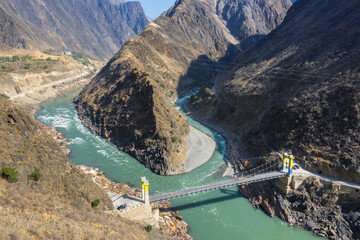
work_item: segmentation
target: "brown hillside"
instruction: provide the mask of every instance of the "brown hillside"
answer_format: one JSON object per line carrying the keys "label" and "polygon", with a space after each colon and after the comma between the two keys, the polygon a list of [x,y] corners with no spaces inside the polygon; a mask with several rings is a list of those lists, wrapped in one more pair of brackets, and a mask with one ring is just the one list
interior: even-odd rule
{"label": "brown hillside", "polygon": [[[4,99],[0,99],[0,169],[7,167],[15,168],[18,172],[18,182],[11,183],[0,177],[0,239],[117,239],[148,239],[149,235],[136,224],[124,220],[116,216],[111,212],[113,208],[112,203],[105,192],[94,183],[91,178],[76,168],[72,167],[67,158],[59,147],[23,109],[12,104]],[[38,181],[29,179],[29,175],[34,172],[36,168],[40,170],[41,176]],[[100,199],[100,205],[95,208],[91,208],[91,203],[96,199]]]}

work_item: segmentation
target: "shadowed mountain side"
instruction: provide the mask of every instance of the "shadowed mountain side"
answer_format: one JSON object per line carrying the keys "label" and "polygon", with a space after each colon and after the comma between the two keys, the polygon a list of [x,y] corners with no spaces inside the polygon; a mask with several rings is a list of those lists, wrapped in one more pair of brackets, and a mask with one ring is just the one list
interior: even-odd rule
{"label": "shadowed mountain side", "polygon": [[[253,47],[238,58],[233,64],[233,69],[226,72],[218,78],[216,86],[217,95],[227,102],[232,104],[239,109],[233,114],[243,114],[246,107],[251,106],[256,119],[246,119],[255,123],[252,128],[246,128],[249,135],[249,145],[258,150],[268,151],[268,147],[258,148],[264,144],[259,136],[264,135],[266,142],[275,149],[289,148],[302,157],[298,160],[307,168],[322,172],[326,175],[356,182],[360,182],[360,167],[358,159],[350,149],[359,145],[360,141],[357,136],[359,132],[359,106],[358,81],[360,69],[358,64],[360,56],[359,30],[358,26],[360,3],[356,1],[349,1],[345,5],[333,0],[319,1],[300,0],[296,2],[290,10],[282,25]],[[247,125],[247,122],[237,122],[237,126]],[[350,148],[340,148],[344,144]],[[257,99],[257,103],[252,100]]]}

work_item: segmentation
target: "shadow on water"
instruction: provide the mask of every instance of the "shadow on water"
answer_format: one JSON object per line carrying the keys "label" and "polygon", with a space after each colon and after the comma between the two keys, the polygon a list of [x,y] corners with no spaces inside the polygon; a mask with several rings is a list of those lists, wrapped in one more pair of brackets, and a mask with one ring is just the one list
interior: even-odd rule
{"label": "shadow on water", "polygon": [[236,190],[232,190],[222,189],[218,191],[220,191],[224,194],[223,196],[214,198],[208,199],[202,201],[194,202],[186,204],[178,205],[172,208],[175,210],[180,211],[187,209],[196,208],[196,207],[208,205],[221,202],[228,201],[236,198],[240,198],[242,197],[240,193]]}

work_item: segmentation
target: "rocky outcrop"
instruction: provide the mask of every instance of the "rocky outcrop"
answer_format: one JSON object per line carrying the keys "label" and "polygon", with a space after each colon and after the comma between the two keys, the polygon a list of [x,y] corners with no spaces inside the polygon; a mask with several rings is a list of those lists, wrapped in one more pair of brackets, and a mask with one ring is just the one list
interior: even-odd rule
{"label": "rocky outcrop", "polygon": [[[115,143],[123,150],[136,157],[139,161],[159,174],[174,174],[184,172],[183,162],[186,156],[186,146],[183,139],[189,134],[189,127],[186,120],[171,103],[177,96],[198,86],[211,83],[210,79],[217,74],[222,64],[216,62],[220,59],[233,59],[244,47],[248,46],[261,36],[269,32],[280,23],[291,3],[285,0],[267,1],[240,0],[236,1],[178,0],[174,6],[153,22],[149,24],[140,35],[128,41],[84,90],[75,101],[80,117],[93,131]],[[244,31],[236,31],[237,27]],[[235,20],[237,15],[239,21]]]}
{"label": "rocky outcrop", "polygon": [[[54,49],[60,51],[66,50],[79,52],[91,56],[100,60],[108,59],[131,37],[141,32],[148,23],[148,20],[139,2],[110,1],[102,0],[92,0],[80,1],[76,0],[56,1],[47,0],[35,1],[7,0],[2,0],[0,7],[6,9],[0,16],[0,29],[6,27],[8,31],[2,31],[2,41],[15,48],[29,48],[43,50]],[[10,21],[1,24],[1,19],[5,13],[13,17]]]}
{"label": "rocky outcrop", "polygon": [[300,185],[291,189],[285,193],[275,186],[275,181],[269,184],[265,183],[244,187],[239,189],[244,196],[249,198],[250,202],[256,207],[265,211],[268,215],[273,216],[277,215],[283,220],[292,225],[297,225],[318,235],[330,239],[359,239],[360,209],[359,200],[359,189],[354,188],[314,177],[305,176]]}

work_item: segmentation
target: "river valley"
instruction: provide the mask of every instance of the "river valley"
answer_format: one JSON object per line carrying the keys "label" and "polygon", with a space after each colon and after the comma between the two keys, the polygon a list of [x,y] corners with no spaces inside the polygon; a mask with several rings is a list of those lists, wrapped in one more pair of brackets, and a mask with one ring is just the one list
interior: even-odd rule
{"label": "river valley", "polygon": [[[217,142],[217,148],[212,158],[206,163],[192,172],[176,176],[162,176],[156,175],[142,165],[135,159],[126,153],[119,151],[115,145],[91,133],[79,120],[75,109],[72,100],[80,90],[76,90],[67,94],[45,102],[41,104],[41,108],[37,113],[36,118],[47,125],[54,126],[71,144],[67,147],[71,150],[70,159],[73,164],[84,165],[99,168],[106,176],[115,181],[129,184],[136,187],[140,187],[140,177],[146,176],[150,183],[150,191],[162,193],[224,180],[221,176],[224,170],[224,156],[226,149],[226,141],[221,135],[188,118],[189,124],[212,137]],[[239,239],[252,240],[250,239],[303,240],[319,239],[311,233],[295,227],[291,227],[277,218],[270,218],[262,212],[254,209],[247,199],[243,198],[235,188],[216,191],[170,201],[174,210],[178,210],[190,227],[190,234],[195,240],[216,239],[232,240]]]}

